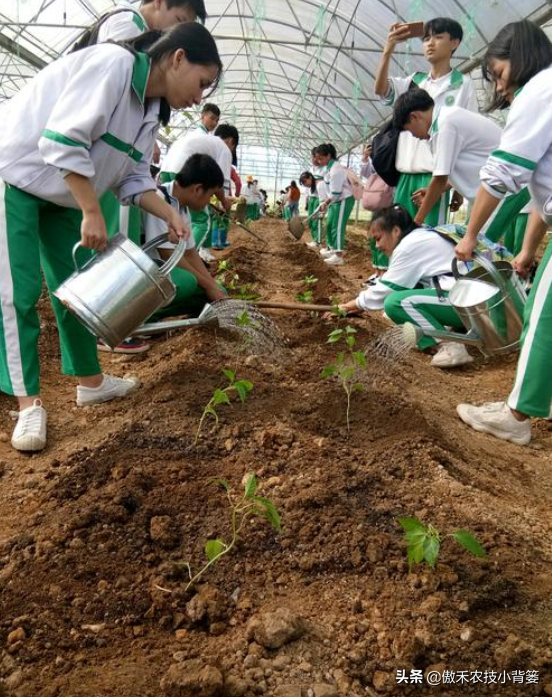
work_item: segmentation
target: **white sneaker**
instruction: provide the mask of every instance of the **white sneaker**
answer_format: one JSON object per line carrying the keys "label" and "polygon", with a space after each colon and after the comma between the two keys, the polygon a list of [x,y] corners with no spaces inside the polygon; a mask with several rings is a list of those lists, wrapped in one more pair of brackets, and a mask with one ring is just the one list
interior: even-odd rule
{"label": "white sneaker", "polygon": [[335,251],[332,249],[327,247],[324,247],[320,248],[319,253],[322,257],[329,257],[333,255],[334,255]]}
{"label": "white sneaker", "polygon": [[466,347],[462,344],[454,342],[445,342],[440,345],[438,352],[434,356],[430,365],[441,368],[450,368],[465,365],[474,361],[473,357],[467,352]]}
{"label": "white sneaker", "polygon": [[462,421],[478,432],[487,433],[503,440],[507,440],[520,445],[527,445],[531,439],[531,420],[519,421],[515,418],[506,403],[502,402],[501,408],[497,408],[497,403],[492,403],[478,407],[470,404],[458,404],[457,412]]}
{"label": "white sneaker", "polygon": [[11,443],[14,448],[21,451],[35,451],[42,450],[46,444],[46,433],[47,415],[40,399],[35,399],[33,405],[19,412],[18,416],[18,420],[12,435]]}
{"label": "white sneaker", "polygon": [[211,262],[216,261],[217,258],[214,256],[208,248],[201,247],[198,253],[202,260],[208,263]]}
{"label": "white sneaker", "polygon": [[310,248],[318,248],[319,246],[319,244],[317,242],[313,241],[309,242],[308,241],[307,246]]}
{"label": "white sneaker", "polygon": [[135,378],[124,379],[109,375],[104,374],[102,383],[99,387],[93,388],[77,385],[77,406],[87,406],[105,402],[120,397],[124,397],[138,389],[140,382]]}
{"label": "white sneaker", "polygon": [[324,258],[324,262],[327,264],[332,265],[343,265],[344,263],[344,257],[337,254],[332,254],[332,255]]}

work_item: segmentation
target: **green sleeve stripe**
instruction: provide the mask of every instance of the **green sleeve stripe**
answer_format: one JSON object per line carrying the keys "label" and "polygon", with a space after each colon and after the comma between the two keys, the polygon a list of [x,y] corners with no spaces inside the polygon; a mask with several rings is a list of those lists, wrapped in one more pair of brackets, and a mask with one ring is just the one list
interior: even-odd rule
{"label": "green sleeve stripe", "polygon": [[528,159],[519,156],[505,151],[500,150],[496,150],[490,154],[491,156],[522,167],[531,171],[535,170],[537,166],[537,163]]}
{"label": "green sleeve stripe", "polygon": [[101,136],[102,140],[112,147],[130,156],[134,161],[139,162],[143,159],[143,153],[142,153],[131,145],[121,140],[112,134],[108,132]]}
{"label": "green sleeve stripe", "polygon": [[76,147],[80,147],[88,149],[88,145],[84,143],[74,140],[60,133],[46,129],[42,131],[42,136],[49,139],[67,146]]}
{"label": "green sleeve stripe", "polygon": [[400,291],[409,290],[408,288],[395,284],[389,281],[379,279],[381,280],[379,282],[396,291]]}
{"label": "green sleeve stripe", "polygon": [[173,172],[160,172],[159,177],[160,182],[163,183],[168,183],[175,180],[177,175],[177,173]]}

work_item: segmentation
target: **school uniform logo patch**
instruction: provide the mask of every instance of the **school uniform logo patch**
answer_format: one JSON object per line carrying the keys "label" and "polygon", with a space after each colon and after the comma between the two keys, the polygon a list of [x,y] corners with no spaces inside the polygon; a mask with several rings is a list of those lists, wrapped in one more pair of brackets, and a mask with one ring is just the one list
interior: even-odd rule
{"label": "school uniform logo patch", "polygon": [[448,95],[450,96],[447,96],[445,102],[447,106],[452,106],[454,103],[454,98],[452,95]]}

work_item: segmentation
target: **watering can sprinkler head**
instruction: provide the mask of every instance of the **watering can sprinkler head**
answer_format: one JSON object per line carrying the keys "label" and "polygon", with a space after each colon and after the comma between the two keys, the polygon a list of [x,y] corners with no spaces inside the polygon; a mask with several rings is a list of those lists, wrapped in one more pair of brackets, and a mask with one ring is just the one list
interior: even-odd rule
{"label": "watering can sprinkler head", "polygon": [[427,330],[408,322],[403,325],[403,335],[406,343],[408,343],[413,349],[423,337],[429,337],[445,341],[460,343],[476,347],[480,349],[486,356],[486,354],[482,339],[472,330],[465,334],[461,334],[457,332],[453,332],[436,330]]}

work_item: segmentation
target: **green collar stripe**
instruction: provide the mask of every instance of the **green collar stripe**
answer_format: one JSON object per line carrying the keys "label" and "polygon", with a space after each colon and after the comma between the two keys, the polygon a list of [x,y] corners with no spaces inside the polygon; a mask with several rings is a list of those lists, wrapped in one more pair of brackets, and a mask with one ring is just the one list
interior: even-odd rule
{"label": "green collar stripe", "polygon": [[455,89],[459,89],[462,85],[464,81],[464,75],[460,71],[455,68],[452,71],[450,82],[451,88]]}
{"label": "green collar stripe", "polygon": [[418,86],[419,86],[427,79],[428,75],[428,73],[422,72],[416,72],[412,77],[412,81]]}
{"label": "green collar stripe", "polygon": [[140,32],[144,32],[148,31],[148,27],[145,22],[141,14],[137,13],[138,12],[133,11],[133,17],[132,17],[134,24],[142,31]]}
{"label": "green collar stripe", "polygon": [[67,146],[76,147],[81,147],[87,149],[90,147],[84,143],[71,139],[60,133],[46,129],[42,131],[42,136],[49,139]]}
{"label": "green collar stripe", "polygon": [[143,157],[143,153],[142,153],[136,149],[131,145],[121,140],[112,134],[108,133],[108,132],[101,136],[102,140],[112,147],[120,151],[125,153],[137,162],[141,161]]}
{"label": "green collar stripe", "polygon": [[161,183],[168,183],[175,180],[178,173],[174,172],[161,172],[159,175],[159,179]]}
{"label": "green collar stripe", "polygon": [[197,127],[197,129],[202,131],[207,134],[208,133],[208,129],[201,123],[199,123]]}
{"label": "green collar stripe", "polygon": [[132,79],[132,86],[139,100],[143,104],[145,100],[145,93],[151,65],[151,59],[144,53],[139,51],[134,60]]}
{"label": "green collar stripe", "polygon": [[383,280],[380,279],[379,282],[396,291],[401,291],[408,290],[408,288],[398,285],[389,281]]}
{"label": "green collar stripe", "polygon": [[492,156],[518,166],[522,167],[531,171],[535,170],[537,166],[537,163],[528,159],[519,156],[505,151],[500,150],[496,150],[490,155]]}

